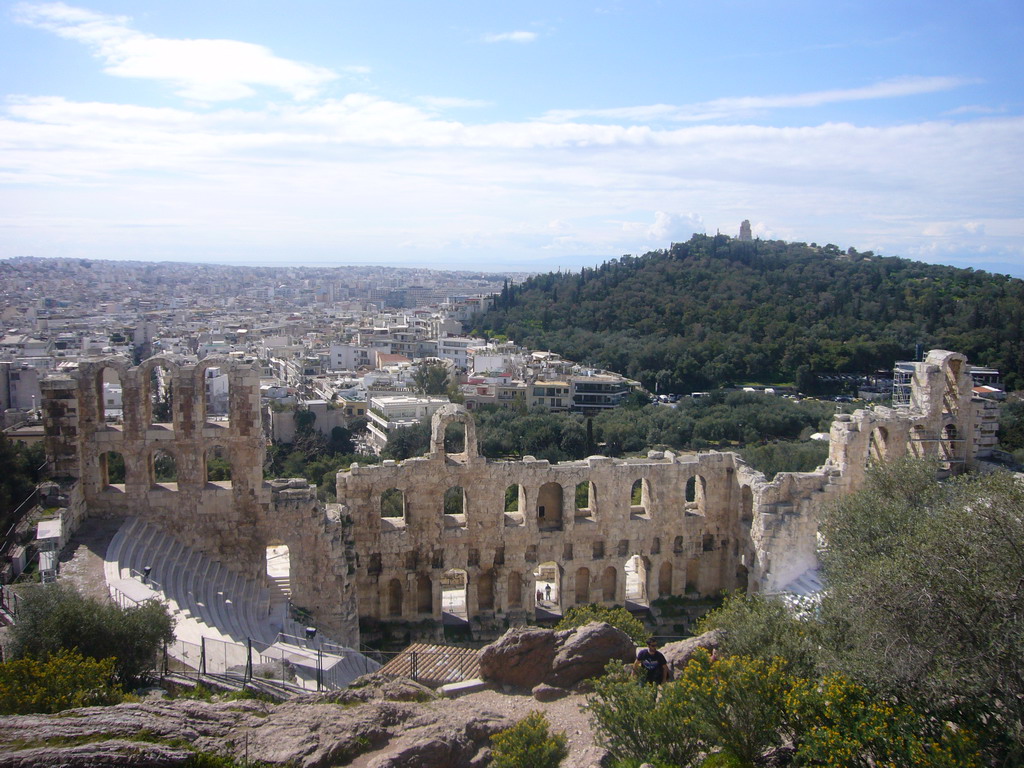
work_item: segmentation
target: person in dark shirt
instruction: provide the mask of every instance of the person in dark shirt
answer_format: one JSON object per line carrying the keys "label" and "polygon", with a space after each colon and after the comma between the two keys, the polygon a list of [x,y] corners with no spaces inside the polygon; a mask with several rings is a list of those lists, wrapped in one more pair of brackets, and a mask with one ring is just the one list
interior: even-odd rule
{"label": "person in dark shirt", "polygon": [[659,684],[666,682],[668,678],[668,663],[666,657],[659,651],[656,639],[652,637],[647,641],[647,647],[639,650],[634,665],[634,673],[638,673],[641,668],[646,671],[646,682],[650,683]]}

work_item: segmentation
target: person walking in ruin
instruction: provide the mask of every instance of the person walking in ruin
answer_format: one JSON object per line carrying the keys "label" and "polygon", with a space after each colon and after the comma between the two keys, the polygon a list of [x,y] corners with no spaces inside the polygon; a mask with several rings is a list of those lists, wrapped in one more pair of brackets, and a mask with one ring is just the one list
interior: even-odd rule
{"label": "person walking in ruin", "polygon": [[547,584],[544,590],[545,600],[550,602],[551,598],[551,588],[550,584]]}
{"label": "person walking in ruin", "polygon": [[657,638],[649,637],[646,648],[641,648],[638,652],[633,667],[634,674],[639,674],[642,668],[646,673],[646,682],[659,685],[667,681],[669,666],[666,658],[658,649]]}

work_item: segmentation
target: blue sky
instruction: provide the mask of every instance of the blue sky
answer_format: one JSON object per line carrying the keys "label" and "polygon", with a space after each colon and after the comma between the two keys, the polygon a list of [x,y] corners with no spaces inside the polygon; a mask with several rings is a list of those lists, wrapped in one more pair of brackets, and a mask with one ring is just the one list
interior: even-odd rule
{"label": "blue sky", "polygon": [[1024,53],[1024,4],[1017,0],[902,2],[780,0],[532,2],[198,2],[104,1],[82,3],[0,3],[0,258],[23,255],[262,264],[385,264],[492,270],[569,268],[666,246],[698,232],[735,234],[745,218],[760,237],[822,243],[1024,276]]}

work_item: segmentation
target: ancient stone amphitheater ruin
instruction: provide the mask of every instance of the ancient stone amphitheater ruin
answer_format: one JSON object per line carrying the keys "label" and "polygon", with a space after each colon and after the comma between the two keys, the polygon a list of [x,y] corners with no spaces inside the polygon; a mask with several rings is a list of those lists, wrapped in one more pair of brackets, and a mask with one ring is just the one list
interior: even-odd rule
{"label": "ancient stone amphitheater ruin", "polygon": [[[121,359],[98,359],[43,382],[47,452],[73,507],[86,517],[125,518],[130,525],[118,544],[127,551],[133,531],[160,545],[146,555],[154,580],[161,564],[175,561],[174,547],[201,553],[211,563],[204,575],[267,586],[267,547],[288,547],[290,600],[310,613],[317,627],[345,645],[358,648],[361,621],[377,626],[439,625],[448,617],[478,627],[507,627],[581,603],[625,604],[672,595],[702,597],[733,589],[775,592],[816,564],[818,510],[830,499],[859,487],[869,464],[909,454],[933,457],[952,473],[976,463],[995,421],[991,407],[974,397],[964,355],[935,350],[908,371],[907,398],[895,408],[879,407],[837,417],[831,428],[829,460],[814,472],[778,474],[770,483],[732,452],[688,454],[653,451],[645,458],[614,459],[601,456],[558,464],[527,457],[519,461],[488,460],[478,454],[472,417],[457,404],[444,407],[434,415],[431,447],[427,457],[352,468],[337,475],[337,504],[321,504],[305,481],[262,479],[266,441],[261,424],[258,368],[251,362],[221,358],[186,364],[158,357],[132,368]],[[210,366],[230,374],[228,418],[208,415],[203,377]],[[115,424],[104,417],[103,382],[117,379],[123,390],[123,420]],[[169,387],[174,397],[169,421],[155,421],[153,387]],[[186,590],[198,604],[203,574],[191,573],[187,564],[164,579],[189,579]],[[456,422],[465,425],[464,451],[445,453],[445,431]],[[230,481],[208,480],[207,465],[214,456],[230,462]],[[157,482],[154,466],[163,458],[176,466],[176,482]],[[111,483],[109,469],[123,458],[124,482]],[[116,576],[141,579],[134,567]],[[226,599],[226,587],[205,600]]]}

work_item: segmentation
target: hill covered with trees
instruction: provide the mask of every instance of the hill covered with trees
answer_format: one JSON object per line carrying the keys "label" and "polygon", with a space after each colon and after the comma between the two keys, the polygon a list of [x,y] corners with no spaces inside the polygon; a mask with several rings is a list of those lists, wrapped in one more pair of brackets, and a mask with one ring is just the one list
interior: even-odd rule
{"label": "hill covered with trees", "polygon": [[638,257],[624,256],[576,273],[548,273],[502,289],[493,309],[481,319],[479,330],[637,378],[650,390],[685,392],[749,381],[809,383],[815,372],[852,373],[891,368],[894,359],[913,359],[916,345],[964,352],[973,363],[1000,368],[1010,389],[1024,386],[1024,281],[1009,276],[923,263],[826,246],[778,241],[741,241],[725,236],[694,235],[689,241]]}

